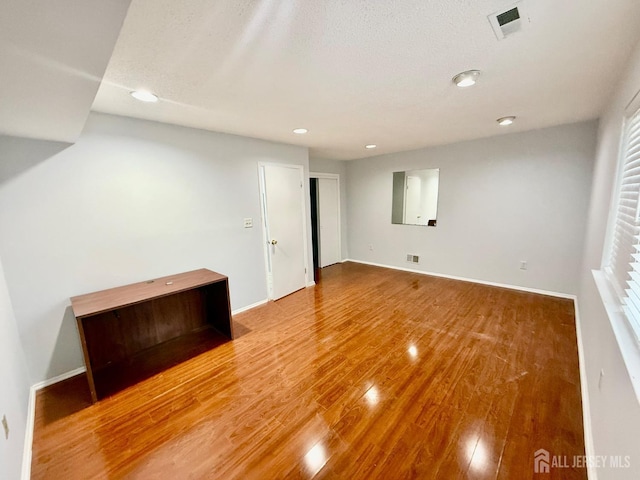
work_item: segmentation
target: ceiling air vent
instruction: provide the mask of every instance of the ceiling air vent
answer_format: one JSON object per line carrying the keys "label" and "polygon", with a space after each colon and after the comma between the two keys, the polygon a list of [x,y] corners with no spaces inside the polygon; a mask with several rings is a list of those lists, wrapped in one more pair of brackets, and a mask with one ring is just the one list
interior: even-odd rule
{"label": "ceiling air vent", "polygon": [[519,2],[506,9],[492,14],[488,16],[489,21],[498,40],[501,40],[521,30],[522,26],[522,19],[523,15],[522,8],[522,2]]}

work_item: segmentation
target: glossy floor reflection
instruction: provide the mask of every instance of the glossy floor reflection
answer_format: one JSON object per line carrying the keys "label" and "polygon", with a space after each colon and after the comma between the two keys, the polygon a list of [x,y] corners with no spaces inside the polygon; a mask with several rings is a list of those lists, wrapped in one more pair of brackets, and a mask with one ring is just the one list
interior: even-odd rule
{"label": "glossy floor reflection", "polygon": [[[86,379],[77,376],[38,395],[32,473],[33,478],[71,479],[174,478],[322,478],[521,479],[534,478],[533,453],[541,447],[558,456],[584,455],[578,361],[572,301],[348,263],[322,269],[322,284],[234,317],[246,328],[242,336],[93,405],[87,401]],[[585,479],[586,469],[553,470],[544,478]]]}

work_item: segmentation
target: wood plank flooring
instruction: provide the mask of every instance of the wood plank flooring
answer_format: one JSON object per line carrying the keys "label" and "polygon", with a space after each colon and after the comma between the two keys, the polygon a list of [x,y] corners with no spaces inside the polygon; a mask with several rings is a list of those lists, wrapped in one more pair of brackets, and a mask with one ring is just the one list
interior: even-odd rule
{"label": "wood plank flooring", "polygon": [[321,284],[234,317],[237,338],[91,406],[85,376],[77,376],[37,394],[32,470],[33,479],[264,479],[279,478],[410,479],[586,479],[586,469],[552,468],[547,475],[534,474],[534,452],[542,448],[570,459],[584,453],[578,360],[573,301],[350,263],[323,268]]}

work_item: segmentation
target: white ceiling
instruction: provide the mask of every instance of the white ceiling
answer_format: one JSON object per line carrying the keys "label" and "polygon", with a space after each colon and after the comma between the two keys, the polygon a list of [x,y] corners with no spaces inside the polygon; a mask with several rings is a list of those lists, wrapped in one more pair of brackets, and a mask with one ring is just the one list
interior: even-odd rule
{"label": "white ceiling", "polygon": [[3,0],[0,9],[0,134],[68,142],[74,142],[81,132],[110,58],[131,0]]}
{"label": "white ceiling", "polygon": [[[519,4],[528,17],[521,32],[498,42],[486,17],[513,4],[512,0],[217,0],[133,0],[92,108],[99,111],[307,146],[314,157],[350,159],[595,118],[599,116],[640,34],[640,0],[524,0]],[[110,49],[118,14],[129,0],[4,0],[2,9],[22,9],[32,15],[20,23],[3,16],[0,87],[0,133],[7,132],[7,125],[41,126],[57,135],[40,132],[41,139],[67,136],[61,129],[74,132],[87,115],[79,115],[100,75],[100,65]],[[23,105],[45,104],[25,118],[5,91],[6,59],[12,60],[20,67],[9,76],[22,82],[17,91]],[[484,72],[477,86],[459,90],[451,84],[452,75],[472,67]],[[158,94],[162,100],[154,105],[137,102],[127,94],[142,87]],[[507,115],[518,115],[517,123],[508,129],[498,127],[494,119]],[[17,48],[7,49],[6,38],[20,37]],[[290,130],[301,126],[309,129],[308,135],[296,136]],[[378,143],[378,150],[364,150],[366,143]],[[70,101],[69,86],[79,88]],[[67,102],[63,108],[56,105],[61,98]]]}
{"label": "white ceiling", "polygon": [[[308,146],[312,156],[350,159],[595,118],[599,115],[640,33],[640,0],[524,0],[520,5],[529,17],[522,31],[498,42],[486,16],[511,5],[512,0],[321,0],[227,0],[133,0],[93,109],[100,111]],[[466,90],[451,86],[452,75],[472,67],[484,72],[477,86]],[[158,104],[143,104],[131,99],[129,90],[147,88],[162,97]],[[497,127],[496,118],[515,114],[519,121],[509,129]],[[295,136],[290,130],[301,126],[310,129],[306,136]],[[377,150],[364,150],[366,143],[378,144]]]}

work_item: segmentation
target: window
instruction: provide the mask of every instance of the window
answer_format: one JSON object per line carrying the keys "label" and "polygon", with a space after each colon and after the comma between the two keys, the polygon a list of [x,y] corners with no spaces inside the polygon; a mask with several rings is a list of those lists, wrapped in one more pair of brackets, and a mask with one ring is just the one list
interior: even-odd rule
{"label": "window", "polygon": [[609,253],[609,257],[604,269],[608,279],[616,292],[626,318],[635,334],[635,340],[640,342],[640,187],[640,109],[626,119],[621,152],[621,172],[618,187],[617,207],[615,213],[615,220],[613,228],[613,236]]}
{"label": "window", "polygon": [[614,208],[610,217],[607,239],[609,245],[605,250],[602,269],[592,271],[595,283],[599,292],[638,401],[640,402],[640,91],[627,107],[619,153],[619,172],[614,201]]}

